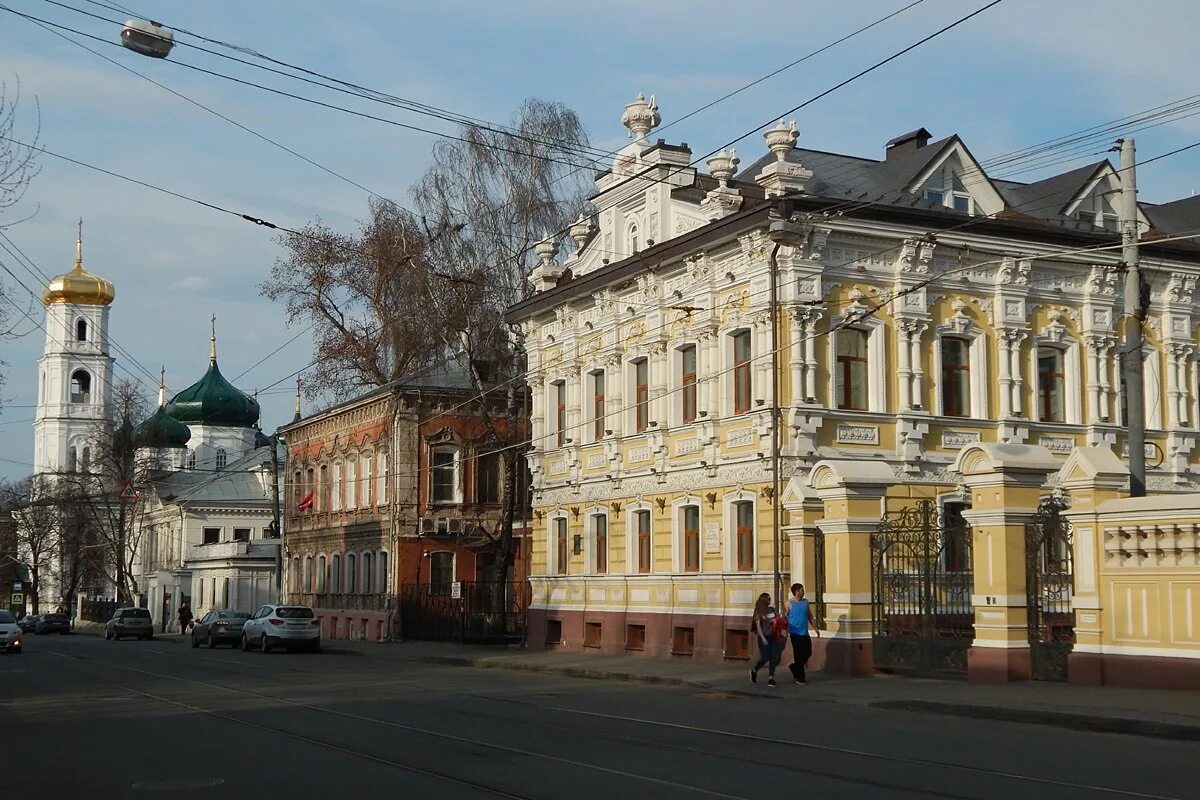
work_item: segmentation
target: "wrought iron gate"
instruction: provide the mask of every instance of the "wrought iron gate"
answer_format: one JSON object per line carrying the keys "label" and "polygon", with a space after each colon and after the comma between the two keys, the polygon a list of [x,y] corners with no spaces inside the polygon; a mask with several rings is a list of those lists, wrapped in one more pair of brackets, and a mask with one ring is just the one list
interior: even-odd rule
{"label": "wrought iron gate", "polygon": [[942,514],[933,500],[920,500],[917,505],[884,515],[871,538],[872,564],[872,609],[874,662],[877,668],[933,674],[966,675],[967,650],[974,638],[974,612],[971,599],[973,585],[970,532],[958,505],[947,504]]}
{"label": "wrought iron gate", "polygon": [[1060,500],[1052,499],[1044,502],[1025,529],[1026,563],[1027,617],[1032,677],[1037,680],[1062,681],[1067,680],[1067,661],[1075,642],[1075,618],[1073,606],[1073,560],[1072,531],[1069,521],[1061,514],[1064,504]]}

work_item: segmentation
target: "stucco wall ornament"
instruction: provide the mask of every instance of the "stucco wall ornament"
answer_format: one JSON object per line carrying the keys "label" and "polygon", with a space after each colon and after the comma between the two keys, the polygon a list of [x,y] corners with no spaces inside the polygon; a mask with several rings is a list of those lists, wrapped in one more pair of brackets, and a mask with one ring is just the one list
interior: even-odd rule
{"label": "stucco wall ornament", "polygon": [[998,281],[1001,285],[1018,286],[1028,286],[1030,282],[1030,274],[1032,270],[1032,261],[1028,259],[1020,259],[1010,256],[1005,256],[998,269]]}
{"label": "stucco wall ornament", "polygon": [[973,323],[969,316],[965,313],[968,306],[967,302],[961,298],[956,298],[951,304],[954,313],[946,320],[946,325],[951,328],[957,333],[964,334],[970,329]]}
{"label": "stucco wall ornament", "polygon": [[1191,304],[1196,285],[1196,277],[1182,273],[1172,273],[1167,290],[1169,298],[1172,302]]}
{"label": "stucco wall ornament", "polygon": [[1048,323],[1040,332],[1040,336],[1053,343],[1064,343],[1068,332],[1062,322],[1064,315],[1062,309],[1054,308],[1048,312]]}
{"label": "stucco wall ornament", "polygon": [[1102,265],[1093,265],[1090,269],[1087,284],[1087,289],[1090,294],[1112,296],[1116,295],[1117,281],[1117,275],[1116,270]]}
{"label": "stucco wall ornament", "polygon": [[915,238],[911,238],[903,240],[895,265],[896,272],[900,274],[906,274],[925,275],[929,274],[933,257],[934,243]]}
{"label": "stucco wall ornament", "polygon": [[568,234],[575,243],[577,249],[572,255],[572,259],[577,259],[580,253],[586,245],[596,234],[598,230],[594,216],[586,216],[581,213],[577,219],[568,229]]}

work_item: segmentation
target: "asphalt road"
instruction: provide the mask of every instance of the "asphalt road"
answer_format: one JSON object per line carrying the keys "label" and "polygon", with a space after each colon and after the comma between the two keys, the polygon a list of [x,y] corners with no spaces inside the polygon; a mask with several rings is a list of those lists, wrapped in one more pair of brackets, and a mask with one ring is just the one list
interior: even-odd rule
{"label": "asphalt road", "polygon": [[[23,655],[0,655],[0,723],[5,753],[0,798],[49,798],[434,798],[958,798],[1198,798],[1195,744],[810,702],[794,703],[625,683],[421,664],[403,660],[401,645],[292,654],[195,649],[178,642],[103,641],[99,636],[29,637]],[[781,684],[779,692],[803,692],[805,687]]]}

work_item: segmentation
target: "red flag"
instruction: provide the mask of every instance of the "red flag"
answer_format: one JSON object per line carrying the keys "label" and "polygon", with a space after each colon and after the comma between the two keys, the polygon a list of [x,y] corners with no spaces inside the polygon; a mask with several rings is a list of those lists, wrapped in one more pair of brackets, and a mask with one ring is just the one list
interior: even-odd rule
{"label": "red flag", "polygon": [[301,512],[309,509],[312,507],[314,499],[314,494],[311,490],[299,503],[297,507]]}

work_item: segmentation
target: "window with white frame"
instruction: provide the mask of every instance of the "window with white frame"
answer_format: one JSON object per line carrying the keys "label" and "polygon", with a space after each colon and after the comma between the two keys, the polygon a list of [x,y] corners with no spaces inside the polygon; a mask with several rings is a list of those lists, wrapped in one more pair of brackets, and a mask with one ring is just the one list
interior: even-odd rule
{"label": "window with white frame", "polygon": [[303,589],[304,593],[309,593],[313,591],[313,557],[309,555],[304,556]]}
{"label": "window with white frame", "polygon": [[362,554],[361,565],[361,591],[365,594],[369,594],[373,592],[373,585],[374,573],[372,569],[372,556],[370,552]]}
{"label": "window with white frame", "polygon": [[607,573],[608,563],[608,516],[603,513],[590,515],[591,531],[590,543],[592,568],[593,573],[602,574]]}
{"label": "window with white frame", "polygon": [[450,446],[437,446],[431,450],[431,460],[430,501],[436,504],[450,504],[460,502],[459,485],[459,470],[460,462],[458,448]]}
{"label": "window with white frame", "polygon": [[219,471],[224,469],[227,465],[227,452],[223,449],[218,449],[215,458],[215,469]]}
{"label": "window with white frame", "polygon": [[352,594],[356,592],[357,588],[358,573],[357,568],[357,559],[355,553],[347,553],[345,560],[345,579],[343,585],[345,589],[346,593]]}
{"label": "window with white frame", "polygon": [[638,225],[634,223],[629,226],[628,234],[629,247],[630,255],[638,253],[640,248],[639,233]]}
{"label": "window with white frame", "polygon": [[1075,212],[1076,218],[1090,227],[1116,232],[1119,228],[1119,217],[1111,201],[1109,193],[1101,189],[1107,183],[1100,183],[1094,193],[1081,201]]}
{"label": "window with white frame", "polygon": [[377,555],[376,559],[377,563],[377,571],[378,575],[376,583],[376,591],[380,593],[388,593],[389,567],[389,553],[386,551],[380,551]]}
{"label": "window with white frame", "polygon": [[359,505],[364,508],[369,508],[371,504],[370,494],[372,484],[371,477],[372,457],[368,454],[362,456],[360,467],[359,484]]}
{"label": "window with white frame", "polygon": [[87,336],[88,328],[87,321],[83,319],[79,319],[76,323],[76,341],[82,342],[87,341]]}
{"label": "window with white frame", "polygon": [[346,491],[345,495],[346,499],[345,507],[349,510],[356,508],[357,488],[357,456],[349,456],[346,462]]}
{"label": "window with white frame", "polygon": [[476,457],[475,464],[475,502],[479,504],[495,504],[500,502],[501,492],[501,455],[497,452],[483,452]]}
{"label": "window with white frame", "polygon": [[334,593],[341,593],[343,584],[342,563],[340,554],[333,554],[330,560],[330,591]]}
{"label": "window with white frame", "polygon": [[72,373],[70,385],[70,402],[73,403],[83,404],[91,402],[91,375],[85,370],[80,369]]}
{"label": "window with white frame", "polygon": [[384,505],[387,501],[387,474],[386,453],[382,449],[376,452],[375,465],[375,501],[377,505]]}
{"label": "window with white frame", "polygon": [[327,563],[326,556],[322,554],[317,556],[316,589],[317,594],[326,592],[327,578]]}
{"label": "window with white frame", "polygon": [[633,525],[635,540],[635,560],[637,574],[649,574],[652,570],[653,558],[652,518],[650,509],[640,509],[633,512]]}
{"label": "window with white frame", "polygon": [[927,200],[953,210],[968,214],[975,214],[975,204],[965,185],[959,172],[955,170],[951,164],[946,164],[930,177],[924,185],[923,195]]}
{"label": "window with white frame", "polygon": [[342,471],[343,467],[341,462],[336,462],[333,467],[333,481],[331,495],[331,509],[334,511],[340,511],[342,507],[343,493]]}

